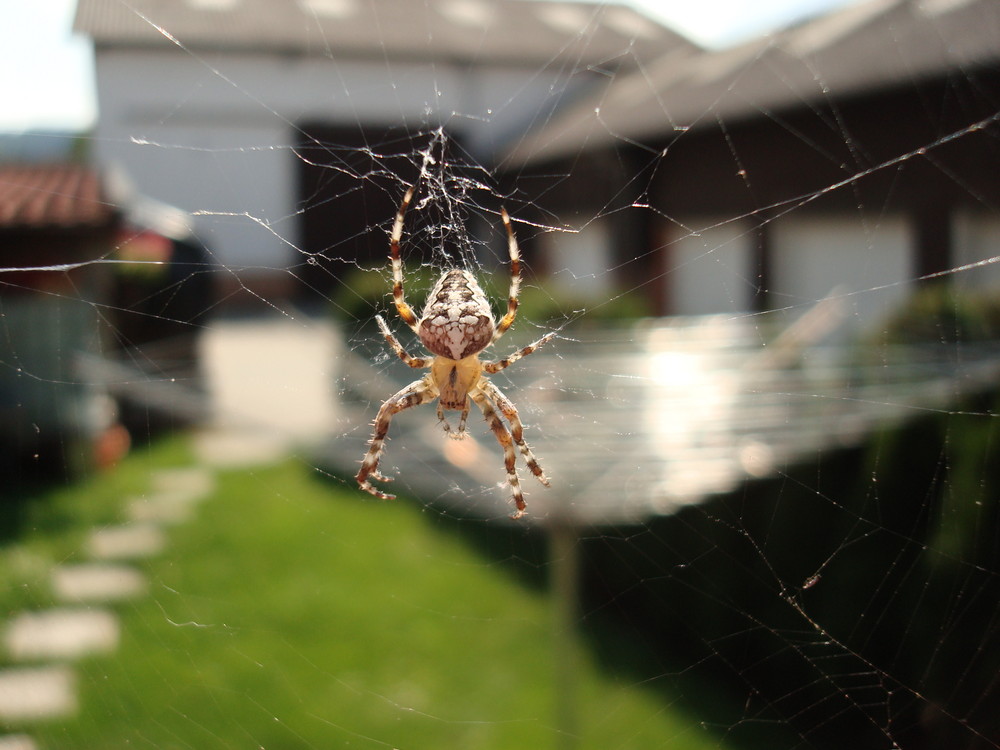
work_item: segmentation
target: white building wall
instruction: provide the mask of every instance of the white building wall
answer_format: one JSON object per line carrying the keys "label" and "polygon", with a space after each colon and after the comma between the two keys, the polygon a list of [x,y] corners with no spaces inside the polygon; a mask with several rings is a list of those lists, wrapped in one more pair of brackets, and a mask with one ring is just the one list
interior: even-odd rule
{"label": "white building wall", "polygon": [[954,266],[959,267],[977,264],[973,267],[956,272],[953,276],[954,283],[961,287],[980,289],[988,287],[1000,287],[1000,260],[993,260],[1000,258],[1000,218],[992,214],[961,213],[955,217],[953,236]]}
{"label": "white building wall", "polygon": [[880,217],[877,222],[867,225],[854,215],[841,217],[813,216],[801,213],[779,219],[770,225],[771,268],[770,303],[773,308],[803,311],[825,297],[833,295],[843,302],[846,323],[853,328],[869,328],[880,325],[886,315],[906,298],[912,278],[912,231],[903,216]]}
{"label": "white building wall", "polygon": [[552,277],[545,283],[555,290],[573,300],[594,301],[608,298],[615,290],[612,268],[610,219],[600,218],[588,223],[577,232],[551,232],[545,235],[543,252]]}
{"label": "white building wall", "polygon": [[713,219],[702,217],[697,219],[683,219],[675,231],[685,233],[670,240],[667,250],[669,261],[665,282],[668,286],[668,297],[673,313],[687,315],[746,312],[751,310],[759,282],[754,267],[754,247],[756,240],[752,226],[746,221],[728,221],[721,217]]}
{"label": "white building wall", "polygon": [[233,54],[201,56],[181,50],[150,51],[98,49],[96,64],[100,113],[94,143],[99,165],[121,165],[141,193],[195,213],[196,231],[206,240],[219,263],[231,269],[279,269],[298,264],[299,235],[296,214],[296,156],[292,149],[300,122],[319,122],[349,126],[400,125],[413,131],[442,124],[461,137],[474,158],[484,158],[495,143],[540,112],[557,82],[555,75],[509,68],[486,69],[430,63],[340,62],[328,57]]}

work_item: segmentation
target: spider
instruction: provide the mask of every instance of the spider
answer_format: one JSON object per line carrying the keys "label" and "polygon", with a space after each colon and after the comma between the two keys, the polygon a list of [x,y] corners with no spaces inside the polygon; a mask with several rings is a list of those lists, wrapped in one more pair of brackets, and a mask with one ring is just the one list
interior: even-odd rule
{"label": "spider", "polygon": [[[414,358],[404,349],[379,314],[376,321],[387,343],[399,358],[411,368],[430,368],[425,376],[409,384],[382,404],[374,423],[374,432],[356,478],[361,489],[381,499],[395,499],[370,484],[369,478],[386,482],[392,479],[378,473],[379,461],[392,418],[401,411],[438,399],[437,415],[448,435],[455,438],[464,438],[471,400],[478,406],[503,450],[508,483],[516,510],[511,517],[517,519],[524,515],[526,507],[515,466],[517,444],[529,469],[544,486],[549,487],[548,480],[523,437],[523,427],[515,406],[485,375],[497,373],[541,347],[556,335],[552,332],[501,360],[480,362],[479,354],[504,334],[515,321],[520,284],[520,265],[518,245],[506,210],[501,208],[501,217],[507,234],[511,268],[507,313],[496,324],[487,297],[471,272],[455,268],[445,270],[429,293],[423,313],[419,320],[404,298],[400,244],[406,212],[416,189],[411,186],[404,196],[397,212],[390,238],[390,254],[393,276],[393,300],[399,316],[418,336],[433,358]],[[453,432],[444,415],[445,410],[460,411],[457,431]],[[501,420],[500,413],[507,419],[510,428]]]}

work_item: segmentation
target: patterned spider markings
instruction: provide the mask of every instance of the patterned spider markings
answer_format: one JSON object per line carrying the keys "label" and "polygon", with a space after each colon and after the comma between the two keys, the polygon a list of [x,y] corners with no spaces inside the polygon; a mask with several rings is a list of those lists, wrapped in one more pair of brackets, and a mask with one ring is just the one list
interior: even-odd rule
{"label": "patterned spider markings", "polygon": [[[368,479],[389,483],[390,478],[379,473],[378,466],[392,418],[401,411],[438,399],[437,415],[450,437],[465,437],[467,417],[473,402],[478,406],[503,450],[508,483],[515,508],[512,519],[522,518],[526,508],[516,468],[516,445],[533,475],[546,487],[550,483],[523,437],[523,428],[516,407],[486,376],[500,371],[535,351],[556,336],[553,331],[502,360],[480,362],[479,354],[508,330],[515,320],[520,286],[520,259],[518,245],[506,209],[500,212],[507,234],[511,268],[511,278],[506,315],[496,324],[485,294],[474,276],[467,271],[455,268],[445,270],[429,293],[423,313],[419,319],[405,300],[400,245],[406,211],[415,194],[412,186],[406,193],[397,212],[390,238],[394,304],[400,317],[419,337],[425,348],[435,356],[429,359],[410,356],[391,332],[381,315],[375,319],[387,343],[401,360],[414,369],[430,369],[423,377],[411,383],[384,402],[375,419],[373,436],[356,478],[361,489],[381,499],[395,498],[373,486]],[[444,417],[444,410],[460,411],[459,427],[453,432]]]}

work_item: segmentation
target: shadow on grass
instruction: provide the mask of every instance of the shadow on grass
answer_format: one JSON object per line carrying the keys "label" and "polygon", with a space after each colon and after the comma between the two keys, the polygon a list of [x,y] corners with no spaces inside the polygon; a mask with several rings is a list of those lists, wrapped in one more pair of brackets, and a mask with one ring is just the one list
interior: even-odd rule
{"label": "shadow on grass", "polygon": [[[119,465],[98,468],[72,457],[87,449],[80,446],[57,445],[34,454],[30,454],[14,449],[4,453],[0,466],[0,545],[17,539],[26,532],[41,529],[49,532],[77,527],[79,523],[76,510],[84,513],[95,508],[63,508],[59,499],[63,492],[83,488],[89,483],[108,476],[115,480],[121,478]],[[181,445],[184,437],[177,433],[164,433],[133,443],[129,456],[140,457],[149,452]]]}
{"label": "shadow on grass", "polygon": [[31,522],[34,507],[54,491],[73,483],[76,477],[66,466],[61,446],[30,453],[21,450],[19,446],[4,445],[0,450],[2,457],[0,464],[0,545],[17,538]]}
{"label": "shadow on grass", "polygon": [[[662,534],[656,522],[634,529],[581,529],[578,537],[580,597],[577,607],[576,628],[588,657],[616,681],[641,686],[660,700],[665,709],[688,716],[693,725],[702,724],[722,739],[722,746],[735,750],[768,750],[795,746],[797,739],[793,731],[780,723],[763,707],[755,708],[754,721],[740,722],[747,710],[747,694],[720,676],[727,673],[719,655],[685,627],[681,611],[665,619],[660,612],[651,613],[638,603],[652,592],[657,580],[670,576],[653,557],[645,561],[654,567],[641,569],[635,561],[650,553],[646,545]],[[550,593],[554,571],[550,555],[551,541],[548,530],[540,526],[464,518],[432,511],[421,514],[425,524],[460,541],[476,556],[534,592]],[[609,563],[609,554],[619,558],[616,564]],[[419,502],[401,497],[395,502]],[[317,474],[317,481],[331,481]]]}
{"label": "shadow on grass", "polygon": [[[716,731],[727,747],[753,750],[799,748],[969,747],[979,738],[1000,742],[1000,687],[995,679],[1000,660],[995,634],[1000,598],[1000,543],[995,533],[999,512],[991,494],[1000,484],[1000,448],[995,421],[975,416],[992,413],[992,402],[972,404],[967,413],[939,414],[872,437],[866,446],[829,453],[776,479],[754,482],[735,492],[634,527],[582,529],[578,533],[579,573],[578,629],[589,652],[607,672],[655,691],[666,705],[684,710]],[[547,590],[551,567],[546,530],[427,513],[427,522],[466,542],[469,548],[528,587]]]}
{"label": "shadow on grass", "polygon": [[[753,720],[743,721],[749,706],[744,684],[736,680],[720,655],[692,631],[679,599],[672,612],[650,611],[643,600],[663,595],[654,590],[664,581],[672,578],[671,563],[651,550],[673,534],[676,521],[668,519],[632,529],[579,529],[577,542],[579,555],[577,621],[578,632],[585,649],[606,673],[641,686],[658,695],[665,707],[682,712],[724,738],[724,746],[736,750],[767,750],[795,746],[800,738],[764,706],[755,707]],[[542,591],[550,591],[553,562],[548,554],[552,543],[546,528],[492,523],[434,515],[428,521],[462,539],[480,556],[499,566],[524,585]]]}

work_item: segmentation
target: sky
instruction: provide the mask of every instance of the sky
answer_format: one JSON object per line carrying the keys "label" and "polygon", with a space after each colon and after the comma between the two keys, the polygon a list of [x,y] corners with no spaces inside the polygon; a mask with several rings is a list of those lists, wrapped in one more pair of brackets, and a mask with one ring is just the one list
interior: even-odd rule
{"label": "sky", "polygon": [[[0,3],[0,133],[45,130],[83,131],[92,125],[97,115],[94,89],[92,51],[88,40],[73,34],[71,29],[76,0],[13,0]],[[710,46],[723,46],[844,4],[852,0],[644,0],[629,0],[631,4],[698,42]]]}

